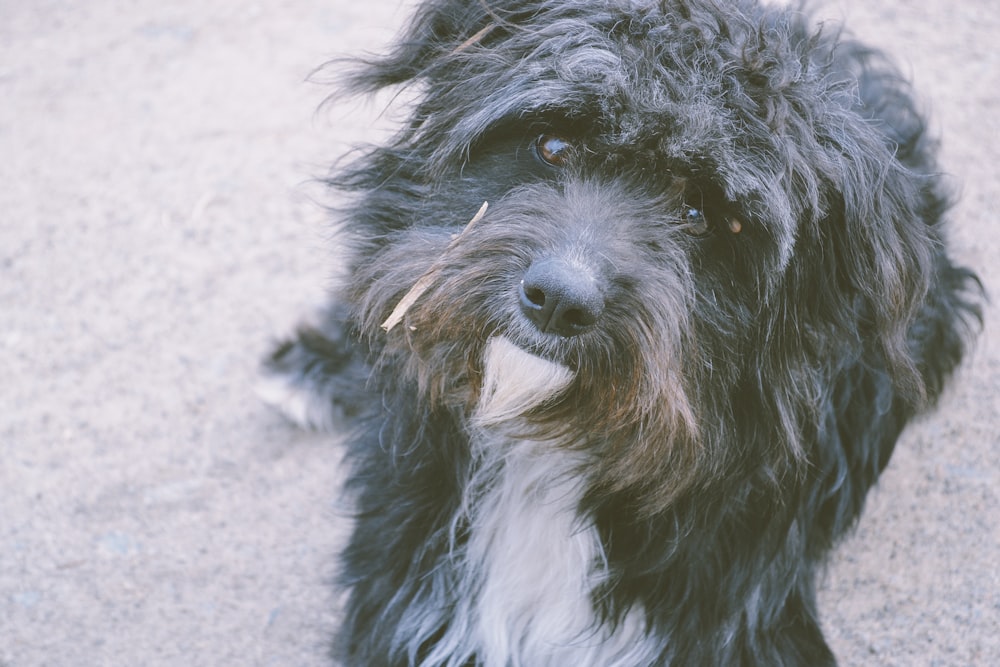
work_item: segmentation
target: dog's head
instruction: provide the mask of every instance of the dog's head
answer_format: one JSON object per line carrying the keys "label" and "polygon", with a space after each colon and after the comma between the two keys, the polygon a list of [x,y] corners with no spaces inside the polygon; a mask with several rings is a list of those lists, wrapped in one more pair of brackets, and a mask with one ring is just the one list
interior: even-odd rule
{"label": "dog's head", "polygon": [[[408,85],[413,98],[411,120],[389,145],[373,149],[336,183],[362,192],[348,224],[359,248],[350,293],[363,334],[415,384],[427,402],[469,412],[499,380],[484,381],[493,340],[569,371],[545,375],[557,392],[540,387],[527,421],[592,447],[602,458],[603,485],[640,488],[647,479],[673,479],[676,484],[656,486],[661,503],[745,456],[772,463],[778,476],[798,459],[800,443],[837,361],[872,355],[915,400],[922,389],[907,349],[907,330],[927,288],[934,241],[924,221],[941,213],[919,120],[899,78],[875,56],[836,36],[814,32],[799,15],[742,1],[684,0],[436,0],[425,4],[391,55],[369,63],[351,82],[358,89]],[[380,328],[410,289],[420,284],[395,327]],[[724,441],[763,443],[751,452],[723,446]],[[461,232],[484,201],[489,209],[470,228]],[[505,352],[496,358],[525,369]]]}

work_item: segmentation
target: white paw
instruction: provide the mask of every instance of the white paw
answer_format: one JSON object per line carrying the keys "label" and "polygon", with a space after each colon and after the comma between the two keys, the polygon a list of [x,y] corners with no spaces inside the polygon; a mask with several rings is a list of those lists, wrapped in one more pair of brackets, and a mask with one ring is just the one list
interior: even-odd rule
{"label": "white paw", "polygon": [[255,393],[266,404],[274,408],[299,427],[307,430],[332,431],[334,427],[334,408],[332,404],[306,386],[295,382],[286,375],[264,373],[255,385]]}

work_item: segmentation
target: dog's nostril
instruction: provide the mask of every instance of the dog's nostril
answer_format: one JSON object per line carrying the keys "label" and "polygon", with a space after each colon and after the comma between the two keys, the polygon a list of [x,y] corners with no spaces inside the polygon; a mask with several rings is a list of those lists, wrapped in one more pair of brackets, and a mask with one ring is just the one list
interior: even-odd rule
{"label": "dog's nostril", "polygon": [[532,306],[543,307],[545,304],[545,293],[540,289],[532,287],[525,287],[522,280],[522,292],[523,296]]}
{"label": "dog's nostril", "polygon": [[604,310],[604,294],[598,281],[589,270],[558,259],[544,259],[533,264],[526,273],[519,287],[519,298],[521,310],[535,325],[540,331],[566,337],[578,335],[596,324]]}
{"label": "dog's nostril", "polygon": [[597,321],[593,314],[579,309],[570,309],[563,313],[563,319],[570,325],[574,327],[586,327],[592,325]]}

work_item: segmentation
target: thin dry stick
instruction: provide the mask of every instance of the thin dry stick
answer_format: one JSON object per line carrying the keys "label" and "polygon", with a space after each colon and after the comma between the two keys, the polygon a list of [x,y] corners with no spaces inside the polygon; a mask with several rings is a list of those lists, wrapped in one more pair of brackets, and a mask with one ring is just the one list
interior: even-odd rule
{"label": "thin dry stick", "polygon": [[452,55],[458,54],[477,43],[496,27],[495,23],[489,23],[453,50]]}
{"label": "thin dry stick", "polygon": [[408,310],[425,291],[431,286],[444,265],[449,252],[462,240],[473,226],[481,220],[488,207],[488,202],[484,202],[478,211],[460,233],[452,239],[440,257],[414,284],[395,307],[387,319],[381,324],[381,328],[387,332],[397,325],[403,318]]}

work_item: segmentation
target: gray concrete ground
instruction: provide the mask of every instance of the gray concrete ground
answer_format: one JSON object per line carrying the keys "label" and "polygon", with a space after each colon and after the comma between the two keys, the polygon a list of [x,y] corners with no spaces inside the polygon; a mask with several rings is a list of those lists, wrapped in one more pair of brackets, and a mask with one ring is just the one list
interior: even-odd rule
{"label": "gray concrete ground", "polygon": [[[294,0],[94,0],[1,0],[0,21],[0,664],[5,667],[130,665],[323,665],[323,643],[336,620],[327,581],[345,522],[335,503],[339,472],[335,438],[298,433],[259,403],[251,391],[257,359],[268,343],[323,294],[334,249],[327,241],[316,188],[308,182],[349,144],[368,134],[378,109],[362,105],[315,113],[328,88],[303,81],[313,68],[334,54],[379,48],[407,13],[396,1]],[[828,632],[844,665],[1000,665],[1000,530],[998,526],[1000,355],[995,311],[988,312],[987,332],[939,412],[909,429],[855,537],[837,552],[821,600]],[[1000,12],[994,0],[908,2],[841,0],[823,11],[896,54],[914,76],[944,143],[944,164],[964,193],[954,216],[956,253],[979,270],[994,294],[1000,293],[1000,182],[996,177],[1000,156]]]}

